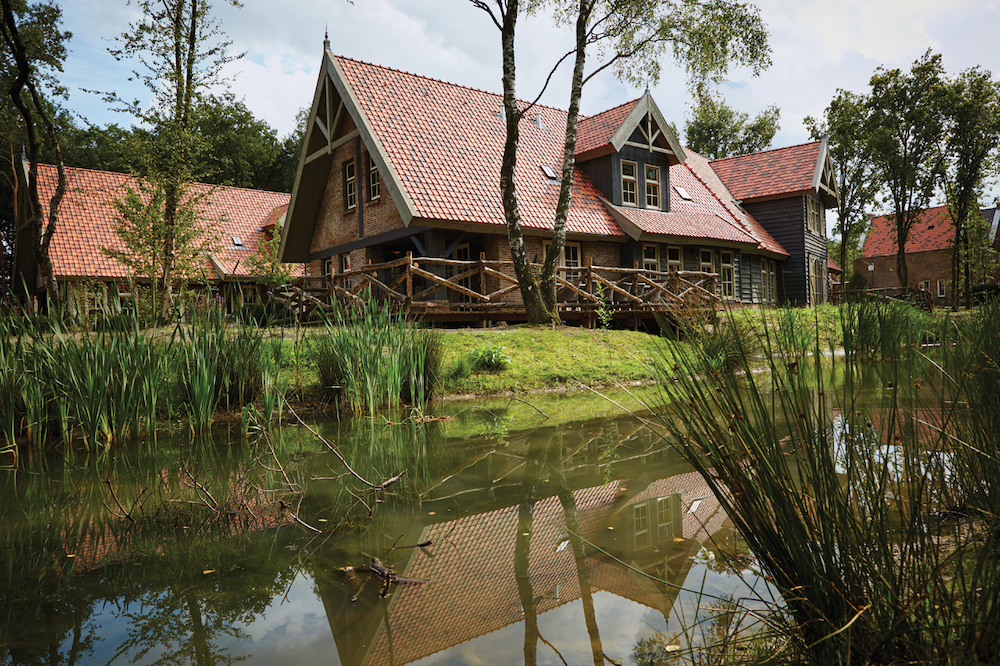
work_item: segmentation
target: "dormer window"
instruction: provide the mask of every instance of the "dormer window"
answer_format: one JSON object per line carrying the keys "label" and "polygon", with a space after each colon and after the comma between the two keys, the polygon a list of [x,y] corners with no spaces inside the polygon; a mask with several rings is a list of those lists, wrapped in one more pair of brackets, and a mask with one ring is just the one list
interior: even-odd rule
{"label": "dormer window", "polygon": [[658,209],[661,207],[660,202],[660,171],[659,167],[647,165],[645,168],[646,207]]}
{"label": "dormer window", "polygon": [[637,206],[637,165],[635,162],[621,161],[622,190],[622,205]]}

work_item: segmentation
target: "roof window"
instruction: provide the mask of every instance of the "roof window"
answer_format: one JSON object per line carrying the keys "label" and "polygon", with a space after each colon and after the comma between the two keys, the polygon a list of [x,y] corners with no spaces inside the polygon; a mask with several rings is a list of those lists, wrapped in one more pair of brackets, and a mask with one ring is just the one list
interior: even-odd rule
{"label": "roof window", "polygon": [[681,198],[683,200],[688,201],[692,201],[692,198],[685,188],[675,185],[674,188],[677,193]]}
{"label": "roof window", "polygon": [[546,177],[548,179],[554,181],[558,179],[555,171],[550,166],[546,165],[540,165],[540,168]]}
{"label": "roof window", "polygon": [[532,122],[535,127],[539,129],[547,129],[543,122],[540,113],[536,113],[533,118]]}
{"label": "roof window", "polygon": [[238,236],[233,235],[235,236],[232,236],[233,245],[237,247],[242,247],[243,245],[242,239]]}

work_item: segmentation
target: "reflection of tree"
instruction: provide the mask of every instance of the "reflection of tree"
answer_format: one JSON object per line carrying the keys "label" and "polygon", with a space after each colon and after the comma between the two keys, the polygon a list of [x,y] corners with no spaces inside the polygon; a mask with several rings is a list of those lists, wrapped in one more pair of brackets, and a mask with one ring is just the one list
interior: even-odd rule
{"label": "reflection of tree", "polygon": [[580,535],[575,498],[568,485],[565,474],[561,431],[555,430],[549,438],[544,438],[544,432],[529,441],[525,470],[522,480],[522,498],[519,508],[519,516],[515,547],[515,577],[525,622],[524,653],[526,666],[537,662],[537,641],[541,640],[555,650],[539,633],[535,600],[529,573],[530,545],[535,502],[539,499],[539,484],[541,479],[546,478],[558,495],[563,509],[565,523],[573,550],[584,613],[595,666],[602,666],[605,660],[597,624],[584,543]]}

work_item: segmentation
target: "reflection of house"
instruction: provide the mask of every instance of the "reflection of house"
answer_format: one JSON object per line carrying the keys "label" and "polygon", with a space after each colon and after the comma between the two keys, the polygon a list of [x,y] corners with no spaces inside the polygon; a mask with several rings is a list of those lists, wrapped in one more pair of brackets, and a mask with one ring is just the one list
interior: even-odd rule
{"label": "reflection of house", "polygon": [[[86,310],[83,288],[97,289],[99,298],[111,303],[130,292],[128,267],[102,253],[103,248],[125,250],[124,246],[113,230],[113,221],[118,215],[114,200],[124,195],[129,187],[139,190],[138,180],[126,174],[67,167],[67,190],[60,207],[56,232],[50,246],[50,255],[57,281],[71,309]],[[204,197],[199,206],[204,224],[211,225],[217,248],[206,257],[199,274],[188,276],[193,283],[214,285],[229,303],[255,293],[254,278],[247,269],[247,259],[257,252],[259,242],[267,237],[287,211],[289,194],[222,186],[195,184],[192,188],[194,196]],[[29,235],[20,219],[15,255],[15,287],[20,288],[22,277],[30,293],[35,293],[36,269],[28,242]],[[56,188],[57,172],[54,166],[40,165],[38,171],[39,194],[43,203],[49,201]],[[22,201],[19,210],[27,210],[27,203]]]}
{"label": "reflection of house", "polygon": [[[496,261],[510,258],[498,181],[506,129],[500,96],[341,57],[325,52],[290,207],[282,254],[285,261],[309,262],[310,276],[327,275],[405,259],[406,253],[443,259]],[[824,208],[837,200],[825,141],[742,158],[712,162],[682,148],[649,93],[637,99],[580,121],[571,206],[562,267],[600,266],[655,271],[699,271],[717,274],[716,290],[723,300],[741,303],[820,302],[825,296]],[[540,260],[549,242],[558,192],[566,112],[538,105],[523,119],[516,177],[528,259]],[[471,275],[464,287],[490,294],[502,286],[496,276]],[[392,264],[378,280],[396,285]],[[806,288],[814,276],[819,287]]]}
{"label": "reflection of house", "polygon": [[[421,587],[398,586],[383,606],[365,607],[363,599],[352,604],[348,599],[354,591],[341,580],[317,580],[343,664],[354,666],[410,663],[503,628],[523,622],[525,618],[515,579],[515,552],[518,538],[520,506],[514,505],[423,527],[417,525],[407,539],[433,542],[431,553],[413,552],[408,563],[395,561],[402,575],[432,581]],[[709,535],[720,528],[725,517],[712,493],[698,474],[691,472],[660,480],[617,481],[572,492],[579,528],[586,540],[639,569],[669,580],[665,586],[608,558],[589,545],[584,563],[590,582],[589,595],[601,590],[648,606],[666,618],[692,562],[691,556]],[[540,615],[581,599],[580,583],[564,510],[557,496],[535,501],[530,532],[530,578],[536,613]]]}
{"label": "reflection of house", "polygon": [[[952,292],[952,262],[955,234],[953,223],[947,205],[924,210],[911,230],[906,245],[906,256],[909,285],[920,288],[930,293],[936,303],[942,303],[948,301]],[[888,216],[880,216],[872,219],[870,231],[865,237],[861,257],[853,263],[855,270],[867,276],[871,288],[900,288],[896,262],[897,245],[895,225]],[[987,209],[982,211],[990,234],[989,240],[995,254],[1000,248],[997,237],[997,222],[1000,218],[1000,209]],[[973,283],[982,282],[983,276],[974,276]]]}

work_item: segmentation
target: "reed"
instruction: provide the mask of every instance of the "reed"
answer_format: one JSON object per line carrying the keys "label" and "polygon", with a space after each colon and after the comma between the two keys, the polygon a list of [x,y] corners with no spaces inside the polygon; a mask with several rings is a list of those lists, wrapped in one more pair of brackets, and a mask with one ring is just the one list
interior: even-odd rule
{"label": "reed", "polygon": [[339,399],[343,407],[355,413],[373,416],[379,407],[392,407],[404,402],[421,404],[431,397],[438,383],[440,363],[440,340],[437,334],[407,321],[401,316],[392,313],[390,304],[369,299],[351,308],[336,309],[332,317],[325,322],[323,333],[311,339],[312,353],[322,385]]}
{"label": "reed", "polygon": [[[971,383],[996,381],[998,351],[987,338],[995,333],[998,313],[985,310],[955,336],[956,347],[937,360],[906,344],[919,326],[893,306],[878,304],[859,311],[853,303],[843,309],[844,340],[852,340],[865,354],[849,353],[842,362],[823,356],[818,337],[806,355],[773,318],[761,340],[769,374],[737,373],[730,367],[720,370],[704,353],[691,357],[679,349],[666,355],[664,366],[681,368],[664,374],[662,421],[687,459],[701,473],[753,551],[762,570],[782,593],[785,610],[795,628],[793,638],[810,664],[877,663],[995,663],[1000,657],[1000,572],[995,555],[1000,537],[998,433],[983,427],[996,414],[995,398],[984,416],[962,406],[982,405]],[[960,365],[973,350],[981,357],[982,377],[966,377]],[[738,353],[749,363],[750,350],[737,339]],[[868,352],[876,352],[882,363],[865,363]]]}

